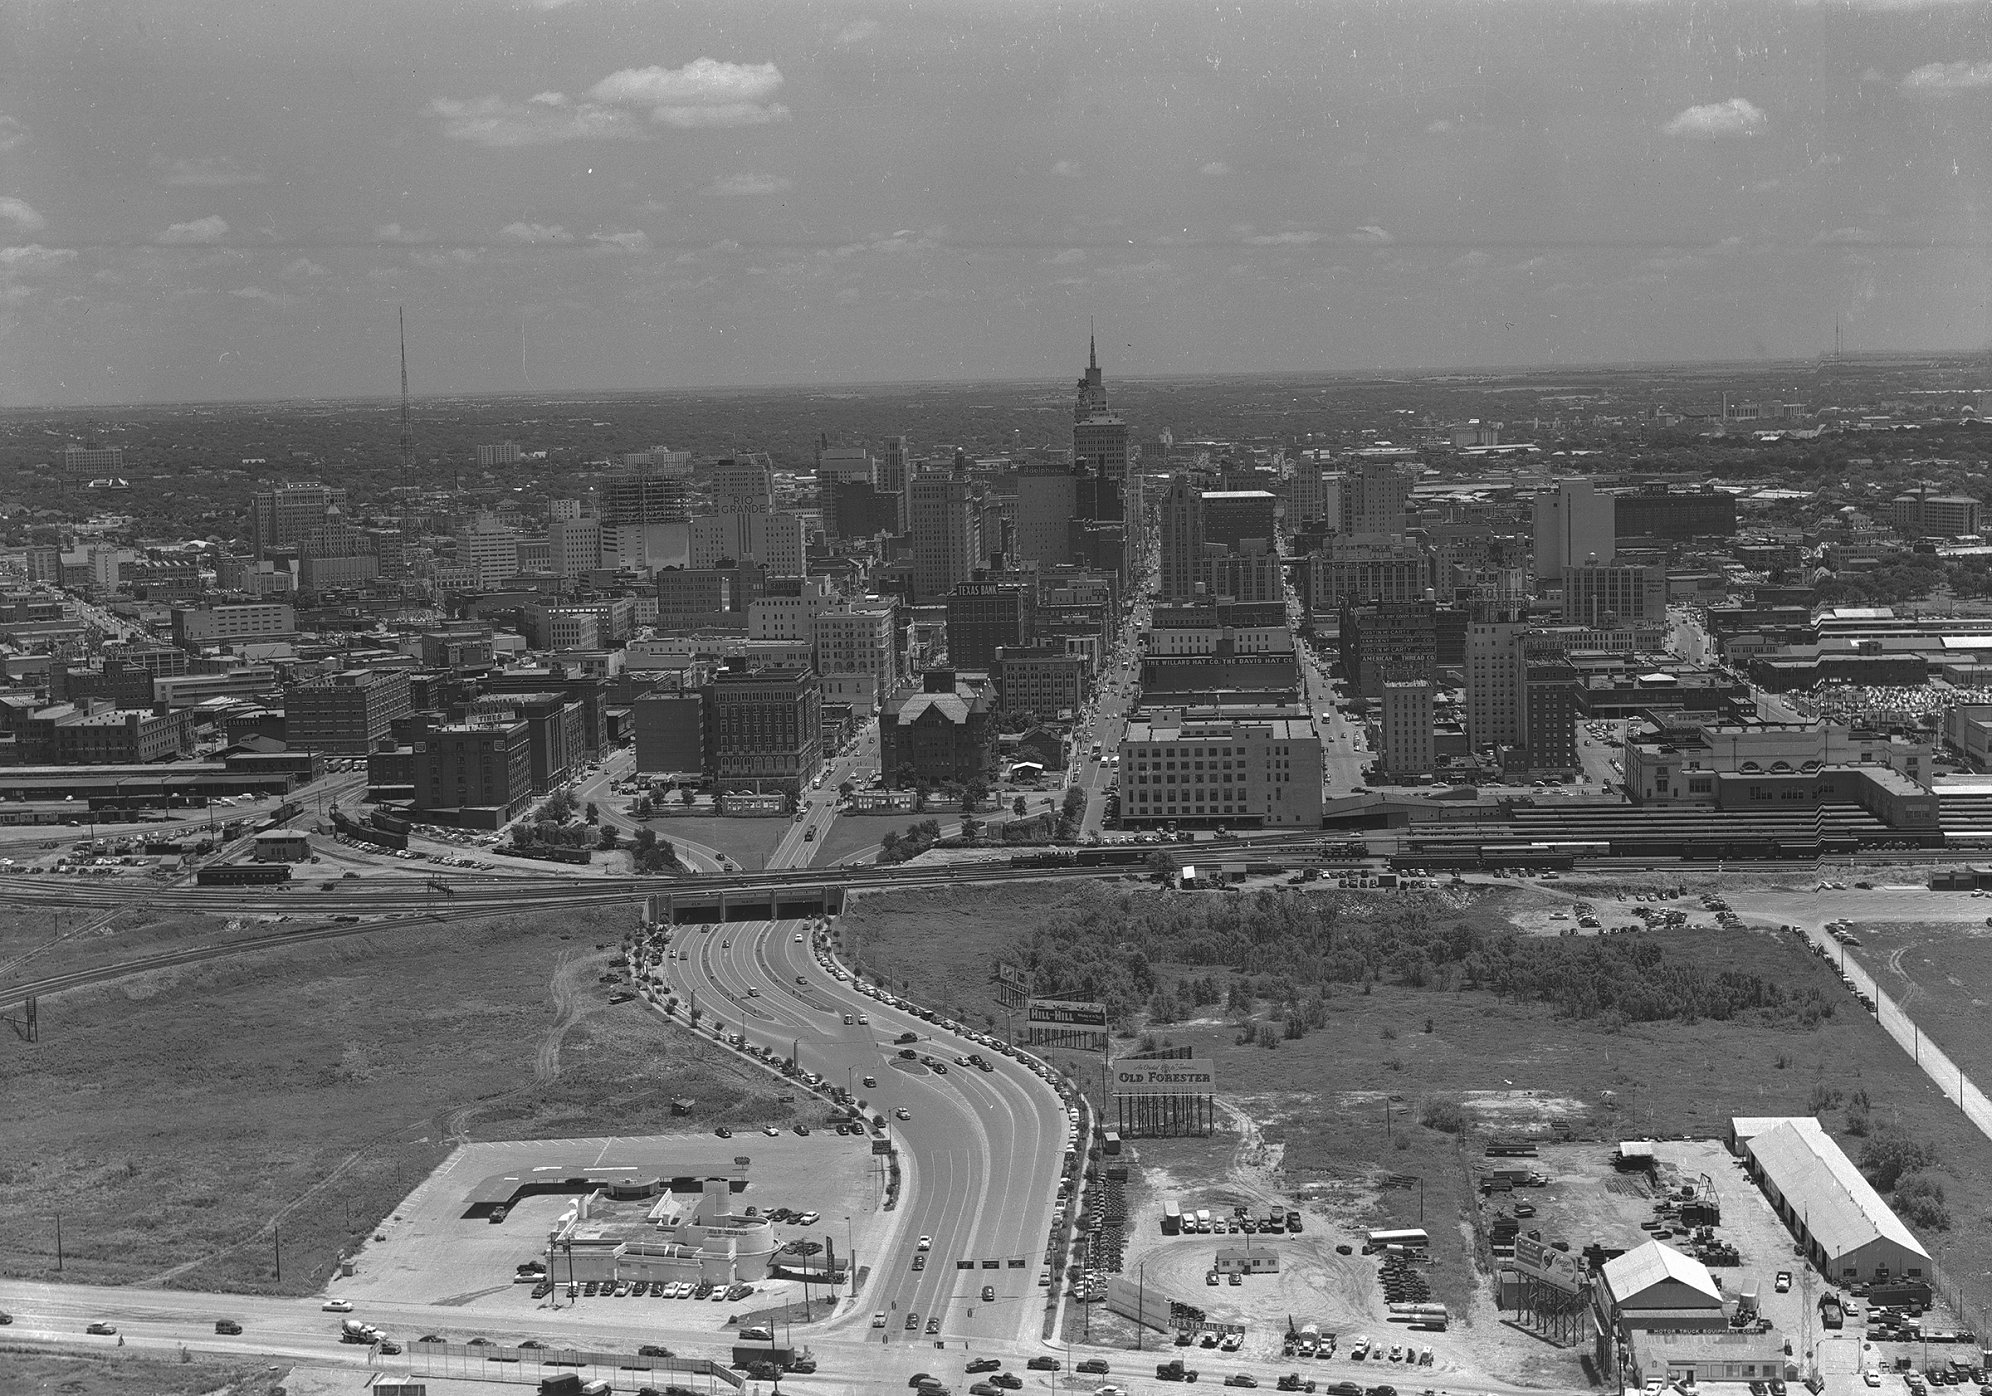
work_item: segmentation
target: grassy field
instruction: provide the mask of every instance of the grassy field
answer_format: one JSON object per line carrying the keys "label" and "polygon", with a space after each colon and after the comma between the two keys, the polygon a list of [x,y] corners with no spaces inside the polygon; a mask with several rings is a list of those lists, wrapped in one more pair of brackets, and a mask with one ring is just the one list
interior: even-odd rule
{"label": "grassy field", "polygon": [[756,871],[763,870],[776,845],[791,826],[790,819],[779,817],[733,817],[713,815],[673,815],[647,821],[661,840],[686,839],[730,856],[743,870]]}
{"label": "grassy field", "polygon": [[120,910],[11,906],[0,908],[0,983],[15,983],[87,967],[181,948],[267,934],[278,928],[274,922],[252,917],[218,917],[195,913],[150,911],[144,905],[145,884],[133,884],[131,901]]}
{"label": "grassy field", "polygon": [[[420,930],[401,929],[128,979],[43,1002],[41,1042],[4,1041],[0,1094],[10,1102],[9,1128],[0,1134],[0,1272],[39,1279],[54,1274],[54,1214],[62,1214],[65,1280],[112,1283],[145,1281],[251,1292],[306,1293],[447,1154],[454,1138],[629,1133],[658,1128],[674,1095],[695,1096],[700,1116],[753,1121],[774,1110],[772,1087],[635,1003],[610,1006],[599,977],[631,914],[578,918],[570,913],[519,916]],[[273,1222],[282,1231],[282,1276],[276,1274]]]}
{"label": "grassy field", "polygon": [[[1326,1025],[1272,1048],[1240,1045],[1240,1015],[1211,1007],[1201,1021],[1154,1026],[1154,1037],[1214,1058],[1223,1100],[1239,1107],[1276,1157],[1280,1180],[1297,1195],[1308,1183],[1349,1229],[1418,1222],[1419,1190],[1378,1185],[1388,1174],[1422,1178],[1425,1224],[1436,1236],[1454,1234],[1475,1215],[1471,1171],[1481,1160],[1472,1133],[1520,1128],[1557,1118],[1600,1139],[1723,1135],[1731,1115],[1807,1114],[1815,1111],[1853,1157],[1861,1151],[1832,1095],[1866,1091],[1876,1118],[1937,1149],[1954,1224],[1948,1231],[1922,1237],[1951,1275],[1992,1272],[1992,1149],[1867,1016],[1851,1008],[1826,966],[1787,938],[1765,931],[1689,930],[1651,935],[1672,962],[1763,976],[1795,990],[1828,986],[1839,1010],[1815,1028],[1768,1025],[1749,1013],[1732,1021],[1635,1023],[1617,1030],[1483,992],[1331,985]],[[852,960],[886,968],[894,985],[923,1003],[946,1004],[975,1022],[1002,1017],[989,992],[989,965],[1078,889],[1040,886],[903,893],[859,900],[841,921]],[[1962,940],[1954,925],[1919,942],[1930,966],[1912,971],[1946,987],[1914,1005],[1951,1023],[1968,1070],[1992,1069],[1992,1048],[1960,1029],[1977,1012],[1970,985],[1992,983],[1992,935]],[[1142,1141],[1142,1158],[1181,1176],[1216,1178],[1244,1142],[1230,1122],[1213,1141]],[[1466,1240],[1432,1276],[1440,1298],[1451,1303],[1472,1288]],[[1098,1084],[1100,1057],[1054,1051],[1049,1057],[1083,1085]],[[1422,1124],[1428,1107],[1461,1106],[1470,1126],[1466,1138]],[[1499,892],[1465,908],[1464,917],[1482,925],[1497,921],[1514,898]],[[1875,955],[1886,960],[1889,935],[1864,927]],[[1157,965],[1162,975],[1212,973],[1212,967]],[[1116,1055],[1137,1046],[1122,1037]]]}
{"label": "grassy field", "polygon": [[288,1367],[197,1359],[185,1362],[158,1354],[143,1355],[134,1347],[109,1355],[68,1355],[0,1349],[0,1396],[168,1396],[204,1396],[225,1391],[230,1396],[274,1396],[282,1387]]}

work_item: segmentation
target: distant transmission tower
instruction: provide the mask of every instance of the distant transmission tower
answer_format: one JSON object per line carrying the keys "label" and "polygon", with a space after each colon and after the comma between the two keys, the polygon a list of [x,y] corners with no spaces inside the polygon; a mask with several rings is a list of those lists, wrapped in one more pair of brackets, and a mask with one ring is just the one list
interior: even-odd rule
{"label": "distant transmission tower", "polygon": [[404,485],[412,481],[414,457],[413,439],[410,425],[408,372],[405,337],[405,315],[402,308],[397,306],[397,316],[400,344],[400,384],[401,388],[400,433],[400,448]]}

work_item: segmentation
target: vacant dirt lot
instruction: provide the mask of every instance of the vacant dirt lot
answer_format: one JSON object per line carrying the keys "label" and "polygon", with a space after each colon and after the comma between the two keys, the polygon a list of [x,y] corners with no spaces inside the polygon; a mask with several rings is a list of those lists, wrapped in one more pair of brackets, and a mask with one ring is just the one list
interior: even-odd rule
{"label": "vacant dirt lot", "polygon": [[[611,1007],[597,979],[630,917],[530,915],[426,929],[393,928],[345,940],[164,971],[43,1001],[40,1043],[7,1042],[0,1058],[0,1093],[13,1107],[0,1141],[0,1269],[37,1279],[54,1271],[54,1213],[63,1214],[64,1279],[306,1294],[462,1140],[480,1132],[511,1137],[665,1129],[673,1096],[696,1097],[699,1118],[753,1123],[778,1112],[769,1083],[633,1002]],[[282,1226],[282,1281],[276,1279],[272,1222]]]}
{"label": "vacant dirt lot", "polygon": [[[228,1392],[230,1396],[271,1396],[285,1389],[286,1367],[206,1360],[185,1362],[133,1348],[101,1356],[46,1355],[23,1352],[0,1352],[0,1396],[140,1396],[206,1396],[210,1393]],[[352,1390],[350,1373],[343,1389]]]}

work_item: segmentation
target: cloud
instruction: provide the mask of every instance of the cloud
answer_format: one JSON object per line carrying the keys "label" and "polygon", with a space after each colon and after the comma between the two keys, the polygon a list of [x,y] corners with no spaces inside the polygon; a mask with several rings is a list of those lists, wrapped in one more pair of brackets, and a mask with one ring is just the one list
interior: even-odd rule
{"label": "cloud", "polygon": [[1913,70],[1903,78],[1903,87],[1911,92],[1924,93],[1944,93],[1992,87],[1992,62],[1969,63],[1961,61],[1928,63]]}
{"label": "cloud", "polygon": [[511,223],[500,229],[497,235],[501,241],[522,245],[545,245],[573,242],[575,237],[562,226],[519,221]]}
{"label": "cloud", "polygon": [[1081,178],[1081,171],[1077,162],[1070,160],[1060,160],[1051,167],[1051,174],[1063,178]]}
{"label": "cloud", "polygon": [[880,31],[881,27],[876,20],[866,18],[848,24],[831,40],[834,47],[851,47],[862,43],[876,36]]}
{"label": "cloud", "polygon": [[783,78],[775,63],[741,64],[701,57],[677,69],[658,66],[621,70],[601,80],[587,93],[591,102],[611,107],[647,110],[653,123],[684,129],[760,125],[789,119],[789,108],[766,101],[782,87]]}
{"label": "cloud", "polygon": [[168,245],[193,245],[214,243],[227,234],[230,228],[227,222],[218,216],[211,215],[197,220],[171,225],[155,239],[158,243]]}
{"label": "cloud", "polygon": [[1395,239],[1391,233],[1377,225],[1361,225],[1350,237],[1350,241],[1380,244],[1394,243]]}
{"label": "cloud", "polygon": [[1709,139],[1749,136],[1763,129],[1767,122],[1765,113],[1746,99],[1738,97],[1723,102],[1689,107],[1678,114],[1662,128],[1665,134],[1686,138]]}
{"label": "cloud", "polygon": [[424,231],[405,229],[396,221],[375,226],[373,236],[376,241],[396,243],[417,243],[429,241],[431,235]]}
{"label": "cloud", "polygon": [[229,293],[232,297],[247,300],[259,301],[277,308],[282,308],[296,303],[297,297],[284,293],[274,293],[258,286],[246,286],[234,290]]}
{"label": "cloud", "polygon": [[330,275],[330,270],[306,257],[299,257],[284,267],[279,274],[280,279],[288,281],[306,280]]}
{"label": "cloud", "polygon": [[784,177],[752,173],[740,173],[716,179],[705,191],[708,195],[729,197],[740,196],[763,196],[788,191],[792,186],[792,182]]}
{"label": "cloud", "polygon": [[1199,174],[1208,177],[1224,177],[1233,173],[1232,167],[1223,161],[1211,161],[1200,167]]}
{"label": "cloud", "polygon": [[589,139],[641,138],[645,133],[641,123],[627,111],[592,104],[574,107],[554,93],[543,93],[526,103],[514,102],[495,96],[465,101],[439,97],[431,102],[426,113],[441,120],[445,137],[495,149],[515,149]]}
{"label": "cloud", "polygon": [[0,218],[9,221],[20,231],[30,233],[41,231],[46,225],[46,219],[25,201],[15,197],[0,197]]}
{"label": "cloud", "polygon": [[627,252],[637,253],[649,250],[651,244],[646,234],[639,230],[622,231],[595,233],[590,235],[590,241],[611,246]]}
{"label": "cloud", "polygon": [[163,184],[180,187],[209,188],[225,188],[264,182],[265,176],[260,172],[245,169],[229,155],[173,159],[155,154],[148,163]]}
{"label": "cloud", "polygon": [[1249,246],[1309,246],[1322,240],[1322,234],[1312,230],[1291,230],[1273,234],[1260,234],[1248,236],[1244,239]]}
{"label": "cloud", "polygon": [[0,112],[0,153],[10,151],[25,143],[27,136],[26,128],[16,119]]}
{"label": "cloud", "polygon": [[74,261],[78,255],[74,249],[46,247],[38,244],[0,247],[0,268],[10,272],[44,269]]}

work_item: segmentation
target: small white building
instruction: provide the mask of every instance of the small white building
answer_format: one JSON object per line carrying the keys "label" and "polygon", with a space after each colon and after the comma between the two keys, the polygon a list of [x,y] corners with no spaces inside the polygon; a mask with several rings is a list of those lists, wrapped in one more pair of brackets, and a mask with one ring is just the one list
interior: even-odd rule
{"label": "small white building", "polygon": [[[1838,1284],[1887,1280],[1928,1280],[1932,1272],[1930,1255],[1814,1117],[1785,1118],[1752,1134],[1743,1146],[1748,1168],[1813,1265],[1831,1282]],[[1752,1122],[1738,1120],[1732,1123],[1732,1133]]]}
{"label": "small white building", "polygon": [[1694,1332],[1718,1332],[1727,1328],[1722,1292],[1707,1267],[1700,1261],[1657,1240],[1649,1242],[1607,1262],[1603,1268],[1605,1291],[1614,1321],[1621,1334],[1651,1331]]}

